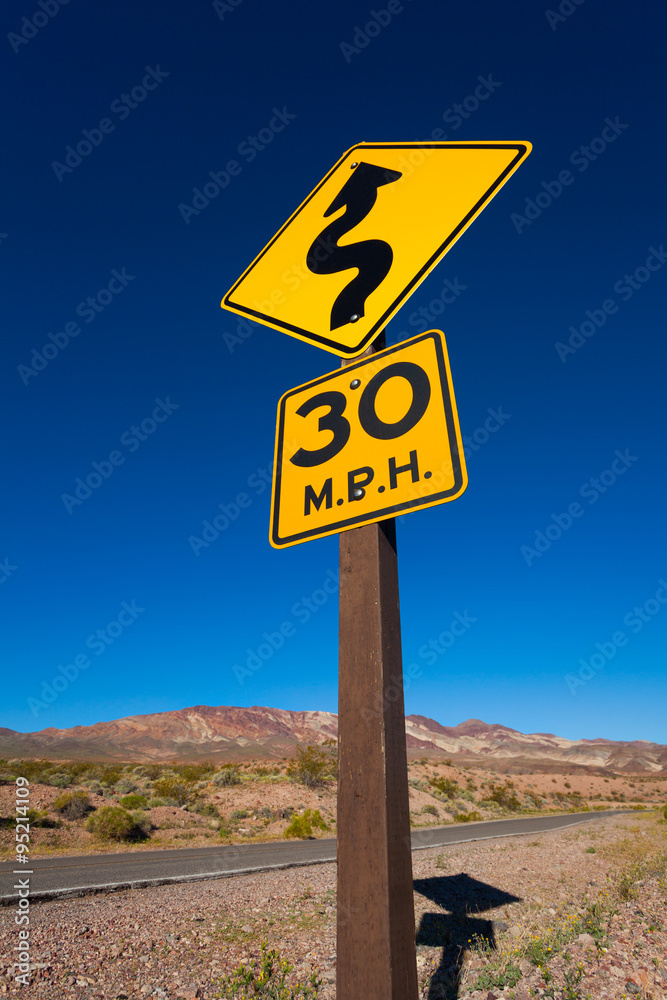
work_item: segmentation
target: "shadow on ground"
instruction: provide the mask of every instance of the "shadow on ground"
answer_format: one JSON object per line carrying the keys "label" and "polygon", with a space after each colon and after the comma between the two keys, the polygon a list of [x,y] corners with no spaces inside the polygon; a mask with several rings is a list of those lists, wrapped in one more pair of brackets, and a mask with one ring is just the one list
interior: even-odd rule
{"label": "shadow on ground", "polygon": [[496,941],[493,920],[474,916],[498,907],[520,901],[519,897],[477,880],[463,873],[457,875],[414,880],[414,889],[435,903],[446,912],[425,913],[422,917],[416,936],[416,944],[442,948],[441,963],[432,977],[427,1000],[454,1000],[458,998],[462,967],[466,951],[475,937],[487,942],[490,948],[495,949]]}

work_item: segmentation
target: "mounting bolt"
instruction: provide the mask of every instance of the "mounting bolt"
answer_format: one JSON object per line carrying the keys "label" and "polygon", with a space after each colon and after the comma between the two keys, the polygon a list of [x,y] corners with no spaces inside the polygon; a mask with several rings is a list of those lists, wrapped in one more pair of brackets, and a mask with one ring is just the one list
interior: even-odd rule
{"label": "mounting bolt", "polygon": [[354,378],[350,384],[350,389],[355,389],[359,387],[361,383],[360,381],[361,380]]}

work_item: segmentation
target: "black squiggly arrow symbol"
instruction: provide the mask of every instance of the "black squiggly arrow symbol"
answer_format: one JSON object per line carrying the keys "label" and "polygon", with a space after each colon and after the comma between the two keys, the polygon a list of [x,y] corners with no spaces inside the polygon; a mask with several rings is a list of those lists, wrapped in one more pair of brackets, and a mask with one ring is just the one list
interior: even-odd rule
{"label": "black squiggly arrow symbol", "polygon": [[380,240],[367,240],[344,246],[338,246],[338,240],[361,222],[372,209],[377,199],[378,187],[398,180],[403,174],[361,161],[324,214],[326,218],[346,205],[345,213],[325,228],[310,247],[306,260],[309,270],[316,274],[330,274],[356,267],[359,273],[339,294],[332,307],[330,329],[334,330],[351,322],[351,317],[360,318],[364,315],[365,300],[382,282],[390,270],[393,260],[393,250],[387,242]]}

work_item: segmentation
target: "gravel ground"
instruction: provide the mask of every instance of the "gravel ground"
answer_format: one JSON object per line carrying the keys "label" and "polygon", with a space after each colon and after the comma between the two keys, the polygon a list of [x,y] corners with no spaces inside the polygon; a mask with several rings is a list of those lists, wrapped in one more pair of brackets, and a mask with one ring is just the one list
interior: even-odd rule
{"label": "gravel ground", "polygon": [[[667,995],[667,888],[663,864],[641,872],[636,858],[655,857],[666,834],[655,818],[634,816],[603,820],[574,830],[425,850],[413,853],[418,964],[421,1000],[552,997],[567,1000],[620,1000],[624,997],[663,1000]],[[190,884],[182,884],[34,904],[30,911],[31,985],[16,984],[10,962],[19,938],[12,907],[0,912],[0,994],[47,1000],[66,998],[157,998],[215,998],[220,977],[257,956],[264,938],[295,966],[294,977],[303,982],[316,969],[322,979],[319,1000],[334,1000],[336,955],[335,864]],[[526,955],[543,951],[568,920],[578,933],[537,967]],[[499,972],[510,964],[517,970],[514,984],[503,987]],[[590,934],[584,929],[591,904],[602,914]],[[636,868],[622,879],[630,853]]]}

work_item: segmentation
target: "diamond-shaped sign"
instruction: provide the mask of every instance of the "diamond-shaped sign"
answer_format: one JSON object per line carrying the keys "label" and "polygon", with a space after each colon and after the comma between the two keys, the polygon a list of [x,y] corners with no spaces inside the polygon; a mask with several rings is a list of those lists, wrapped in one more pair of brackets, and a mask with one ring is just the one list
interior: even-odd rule
{"label": "diamond-shaped sign", "polygon": [[532,150],[529,142],[432,142],[428,143],[361,143],[347,152],[271,240],[222,300],[223,307],[346,358],[361,354]]}

